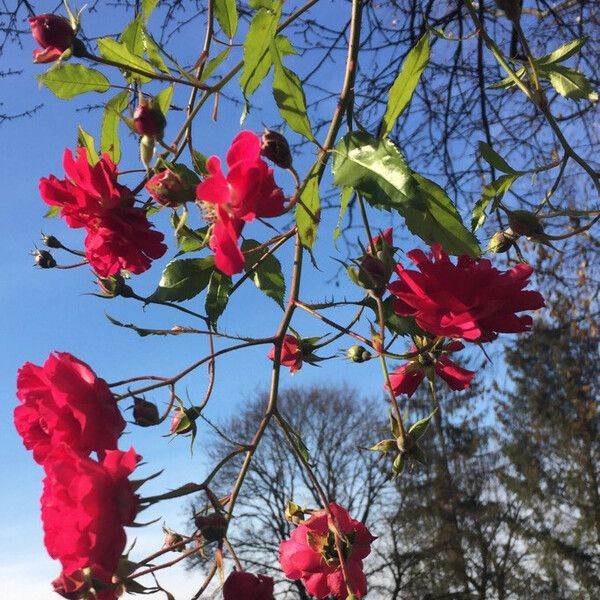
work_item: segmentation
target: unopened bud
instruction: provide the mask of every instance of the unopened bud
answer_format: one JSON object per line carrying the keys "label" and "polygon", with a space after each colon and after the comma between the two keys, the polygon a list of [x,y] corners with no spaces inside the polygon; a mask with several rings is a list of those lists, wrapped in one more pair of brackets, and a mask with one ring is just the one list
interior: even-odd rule
{"label": "unopened bud", "polygon": [[206,542],[211,542],[221,540],[226,535],[228,523],[226,519],[220,514],[215,512],[205,516],[197,515],[194,518],[195,525],[202,535]]}
{"label": "unopened bud", "polygon": [[305,518],[305,510],[299,505],[291,501],[287,501],[285,511],[285,518],[287,521],[297,525],[303,522]]}
{"label": "unopened bud", "polygon": [[39,267],[43,269],[48,269],[56,267],[56,261],[50,252],[43,250],[36,249],[33,253],[35,264]]}
{"label": "unopened bud", "polygon": [[261,154],[281,168],[288,169],[292,166],[292,156],[289,145],[286,138],[281,134],[272,130],[265,129],[262,136],[261,143]]}
{"label": "unopened bud", "polygon": [[115,275],[107,278],[98,278],[97,282],[103,296],[110,298],[121,296],[126,298],[133,297],[134,293],[131,287],[126,284],[124,278],[120,275]]}
{"label": "unopened bud", "polygon": [[141,99],[134,113],[133,120],[135,130],[142,136],[148,136],[154,138],[162,139],[166,123],[165,117],[159,107],[155,106],[143,99]]}
{"label": "unopened bud", "polygon": [[489,242],[487,250],[493,253],[504,253],[508,251],[512,246],[516,237],[511,232],[501,231],[497,231],[492,237]]}
{"label": "unopened bud", "polygon": [[157,425],[160,421],[159,411],[156,405],[151,402],[147,401],[143,398],[135,397],[134,400],[133,416],[136,424],[142,427],[147,427]]}
{"label": "unopened bud", "polygon": [[153,199],[161,205],[169,207],[176,207],[186,202],[195,200],[195,189],[199,182],[198,176],[183,165],[173,165],[173,169],[167,168],[153,176],[146,184],[145,188]]}
{"label": "unopened bud", "polygon": [[357,363],[362,363],[367,361],[371,359],[372,357],[371,353],[366,350],[363,346],[357,344],[347,349],[346,353],[346,357],[350,360]]}
{"label": "unopened bud", "polygon": [[510,227],[515,234],[529,237],[530,236],[542,235],[544,232],[544,228],[536,214],[525,210],[517,210],[515,211],[510,211],[508,214],[509,223]]}
{"label": "unopened bud", "polygon": [[47,13],[41,15],[33,16],[28,19],[34,39],[41,46],[42,50],[36,49],[33,53],[33,61],[36,63],[49,63],[57,60],[63,52],[69,48],[73,42],[75,37],[75,32],[70,22],[62,16]]}
{"label": "unopened bud", "polygon": [[52,582],[53,590],[61,596],[70,600],[78,600],[82,598],[86,598],[88,592],[92,585],[90,568],[75,570],[68,575],[64,570],[59,577]]}
{"label": "unopened bud", "polygon": [[176,407],[171,422],[170,433],[176,435],[185,434],[194,430],[195,426],[195,421],[199,416],[199,411],[193,407],[187,410],[180,407]]}
{"label": "unopened bud", "polygon": [[55,236],[42,234],[42,241],[44,245],[50,248],[57,249],[59,249],[63,247],[61,243]]}

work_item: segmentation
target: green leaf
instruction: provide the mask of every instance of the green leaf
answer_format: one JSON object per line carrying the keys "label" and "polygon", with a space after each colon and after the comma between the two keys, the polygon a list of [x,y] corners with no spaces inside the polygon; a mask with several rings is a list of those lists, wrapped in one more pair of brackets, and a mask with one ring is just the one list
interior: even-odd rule
{"label": "green leaf", "polygon": [[231,47],[228,47],[207,63],[203,70],[200,80],[202,82],[208,79],[218,67],[228,56],[231,50]]}
{"label": "green leaf", "polygon": [[44,215],[44,218],[52,218],[58,215],[61,209],[61,207],[57,206],[51,206]]}
{"label": "green leaf", "polygon": [[205,308],[207,315],[212,323],[215,324],[227,306],[232,285],[231,277],[222,273],[218,270],[214,270],[211,276],[205,303]]}
{"label": "green leaf", "polygon": [[151,14],[154,10],[158,3],[158,0],[142,0],[142,11],[146,20],[150,17]]}
{"label": "green leaf", "polygon": [[307,113],[306,100],[301,81],[295,73],[283,65],[281,52],[274,40],[271,46],[271,50],[274,67],[273,88],[273,93],[276,103],[283,118],[293,130],[302,135],[310,141],[314,141],[314,137]]}
{"label": "green leaf", "polygon": [[272,59],[270,51],[270,45],[275,36],[277,25],[279,21],[281,10],[281,2],[278,0],[271,3],[272,9],[261,8],[257,11],[252,20],[244,43],[243,68],[240,80],[240,85],[245,98],[249,98],[256,90],[268,74],[272,64]]}
{"label": "green leaf", "polygon": [[421,76],[428,63],[430,55],[429,34],[425,33],[421,38],[414,48],[412,48],[403,64],[400,72],[390,89],[386,111],[383,119],[380,136],[385,137],[391,132],[396,121],[408,105],[417,86]]}
{"label": "green leaf", "polygon": [[344,215],[353,192],[352,188],[343,188],[342,190],[340,202],[340,209],[336,226],[333,233],[333,239],[335,243],[339,237],[341,233],[341,223],[343,219]]}
{"label": "green leaf", "polygon": [[95,141],[92,135],[88,133],[79,125],[78,132],[77,145],[82,147],[86,149],[87,159],[89,164],[93,166],[99,161],[99,157],[95,147]]}
{"label": "green leaf", "polygon": [[[257,240],[248,239],[243,241],[241,248],[245,255],[245,270],[253,281],[257,288],[264,292],[267,296],[271,298],[282,308],[284,308],[285,281],[279,260],[272,254],[261,260],[264,255],[268,252],[268,248],[264,248],[260,250],[254,250],[261,245]],[[253,270],[252,268],[260,259],[261,261]]]}
{"label": "green leaf", "polygon": [[207,236],[208,226],[197,229],[192,229],[180,222],[180,218],[176,212],[172,213],[171,221],[176,233],[176,239],[179,250],[178,255],[197,251],[203,248],[207,245],[209,240]]}
{"label": "green leaf", "polygon": [[553,65],[552,68],[540,70],[540,76],[548,79],[553,87],[561,96],[572,99],[586,99],[593,101],[598,100],[598,95],[585,75],[579,71],[560,65]]}
{"label": "green leaf", "polygon": [[[504,89],[512,87],[515,84],[513,80],[509,75],[503,79],[490,86],[489,85],[489,89]],[[526,72],[525,68],[522,67],[514,72],[521,81]]]}
{"label": "green leaf", "polygon": [[471,222],[471,227],[474,232],[482,226],[487,218],[486,210],[489,204],[492,200],[497,199],[493,206],[492,210],[495,210],[497,204],[501,199],[505,192],[508,191],[512,184],[519,176],[518,174],[511,175],[508,174],[499,176],[499,177],[485,186],[482,191],[482,195],[475,205],[472,213]]}
{"label": "green leaf", "polygon": [[132,72],[129,76],[130,79],[141,82],[149,82],[152,76],[155,72],[153,66],[142,58],[132,53],[124,43],[117,42],[111,38],[106,37],[97,40],[99,51],[102,57],[120,64],[126,71],[128,67],[132,67],[148,73],[147,76]]}
{"label": "green leaf", "polygon": [[339,142],[335,149],[333,165],[334,183],[339,187],[351,187],[362,194],[373,207],[397,211],[403,216],[410,231],[429,244],[439,242],[449,254],[480,255],[478,241],[471,232],[465,228],[458,212],[444,190],[433,182],[412,172],[395,145],[388,139],[379,140],[366,133],[349,133]]}
{"label": "green leaf", "polygon": [[437,408],[435,408],[428,416],[416,422],[410,427],[408,431],[408,435],[413,442],[417,442],[425,433],[431,419],[437,412]]}
{"label": "green leaf", "polygon": [[122,91],[106,103],[102,119],[100,147],[102,152],[107,152],[110,156],[114,163],[118,164],[121,156],[120,143],[118,132],[118,128],[121,118],[121,113],[127,107],[129,100],[129,91]]}
{"label": "green leaf", "polygon": [[163,73],[170,74],[170,70],[162,57],[160,47],[148,32],[144,28],[143,35],[143,43],[144,49],[150,63]]}
{"label": "green leaf", "polygon": [[[393,309],[393,305],[395,301],[395,297],[389,296],[383,303],[385,323],[387,327],[392,333],[403,336],[412,336],[423,335],[423,331],[416,323],[414,317],[405,317],[397,315]],[[377,302],[370,297],[363,301],[363,304],[373,310],[376,319],[378,317]]]}
{"label": "green leaf", "polygon": [[205,258],[189,259],[177,259],[172,261],[165,267],[157,288],[147,300],[151,301],[183,301],[193,298],[209,285],[214,269],[214,257],[210,256]]}
{"label": "green leaf", "polygon": [[230,39],[234,37],[237,29],[238,21],[238,15],[235,0],[215,0],[214,5],[215,16],[226,36]]}
{"label": "green leaf", "polygon": [[163,114],[166,115],[171,105],[171,100],[173,95],[174,89],[171,85],[162,90],[155,96],[154,101],[158,106]]}
{"label": "green leaf", "polygon": [[562,62],[566,60],[579,51],[586,42],[588,38],[583,36],[582,38],[578,38],[562,45],[551,53],[543,56],[536,60],[537,65],[547,65]]}
{"label": "green leaf", "polygon": [[88,92],[96,91],[102,93],[106,92],[110,86],[108,79],[100,72],[94,69],[91,69],[79,64],[61,64],[60,66],[51,69],[46,73],[36,77],[40,83],[46,86],[58,97],[62,99],[70,99],[77,95]]}
{"label": "green leaf", "polygon": [[144,39],[142,16],[138,15],[134,20],[129,23],[123,31],[119,38],[119,41],[124,44],[131,53],[139,57],[143,55],[144,47],[143,43]]}
{"label": "green leaf", "polygon": [[513,174],[517,172],[497,153],[485,142],[481,141],[479,143],[479,150],[483,158],[491,165],[497,169],[505,173],[509,173]]}
{"label": "green leaf", "polygon": [[316,240],[318,226],[320,219],[320,207],[319,184],[316,170],[313,170],[308,176],[307,182],[300,194],[296,209],[296,222],[301,242],[307,248],[312,248]]}
{"label": "green leaf", "polygon": [[203,154],[196,150],[192,150],[192,164],[194,169],[196,173],[203,176],[210,175],[207,167],[207,162],[208,158]]}

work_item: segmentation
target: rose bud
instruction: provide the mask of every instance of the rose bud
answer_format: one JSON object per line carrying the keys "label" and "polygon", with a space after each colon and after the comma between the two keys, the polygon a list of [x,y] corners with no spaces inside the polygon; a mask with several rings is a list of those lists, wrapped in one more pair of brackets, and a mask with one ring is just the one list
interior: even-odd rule
{"label": "rose bud", "polygon": [[145,189],[155,201],[164,206],[169,207],[176,207],[190,201],[195,201],[195,191],[199,181],[197,176],[182,165],[178,165],[177,171],[167,168],[153,176],[145,185]]}
{"label": "rose bud", "polygon": [[504,253],[508,251],[513,245],[516,237],[510,229],[506,231],[499,231],[494,234],[490,240],[488,247],[488,251],[495,253]]}
{"label": "rose bud", "polygon": [[126,284],[124,278],[120,275],[114,275],[107,278],[98,278],[97,282],[103,297],[112,298],[119,296],[126,297],[133,297],[133,291],[131,287]]}
{"label": "rose bud", "polygon": [[197,515],[194,518],[195,524],[206,542],[211,542],[220,540],[226,535],[228,524],[227,520],[219,513],[214,512],[205,516]]}
{"label": "rose bud", "polygon": [[278,166],[285,169],[289,169],[292,165],[292,155],[286,138],[281,134],[271,130],[265,129],[261,139],[261,154]]}
{"label": "rose bud", "polygon": [[50,14],[43,14],[28,18],[34,40],[42,47],[42,50],[36,49],[33,52],[33,63],[46,63],[55,61],[61,56],[63,52],[69,48],[75,39],[75,33],[69,21],[65,18],[58,15]]}
{"label": "rose bud", "polygon": [[135,423],[136,424],[142,427],[147,427],[157,425],[160,421],[159,411],[156,405],[142,398],[135,397],[134,400],[133,414]]}
{"label": "rose bud", "polygon": [[45,246],[55,249],[59,249],[63,247],[61,243],[55,236],[49,235],[44,235],[43,233],[42,238],[42,242],[43,242]]}
{"label": "rose bud", "polygon": [[518,210],[514,211],[510,211],[508,214],[509,225],[512,231],[517,235],[530,236],[542,235],[544,232],[544,228],[536,214],[525,210]]}
{"label": "rose bud", "polygon": [[372,357],[371,353],[366,350],[363,346],[357,344],[349,348],[346,352],[346,357],[350,360],[354,362],[359,363],[365,362],[371,359]]}
{"label": "rose bud", "polygon": [[166,125],[166,120],[160,108],[154,106],[145,100],[141,99],[134,113],[133,122],[135,130],[141,135],[161,139]]}
{"label": "rose bud", "polygon": [[91,586],[90,569],[79,569],[68,574],[63,570],[58,578],[55,579],[52,583],[54,591],[61,596],[70,600],[78,600],[87,596]]}
{"label": "rose bud", "polygon": [[222,589],[223,595],[223,600],[273,600],[273,596],[274,582],[272,578],[265,575],[255,575],[251,573],[238,571],[233,571],[228,577]]}
{"label": "rose bud", "polygon": [[35,264],[39,267],[43,269],[48,269],[56,267],[56,261],[50,252],[43,250],[36,249],[33,253]]}

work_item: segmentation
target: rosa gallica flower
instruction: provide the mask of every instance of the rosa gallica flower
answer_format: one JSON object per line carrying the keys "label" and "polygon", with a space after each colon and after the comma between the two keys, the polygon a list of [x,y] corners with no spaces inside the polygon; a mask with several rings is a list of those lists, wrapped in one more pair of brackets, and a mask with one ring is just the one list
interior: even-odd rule
{"label": "rosa gallica flower", "polygon": [[[300,341],[293,335],[284,335],[281,352],[280,362],[283,366],[287,366],[292,374],[295,373],[301,369],[303,361],[303,355]],[[268,354],[268,359],[275,360],[275,347],[273,347]]]}
{"label": "rosa gallica flower", "polygon": [[52,14],[44,14],[35,16],[28,18],[34,40],[41,46],[42,50],[36,48],[33,52],[33,63],[47,63],[55,61],[70,47],[75,37],[75,33],[69,21],[65,18],[61,16]]}
{"label": "rosa gallica flower", "polygon": [[251,573],[238,571],[233,571],[226,580],[223,587],[223,600],[273,600],[274,582],[272,578],[261,574],[255,575]]}
{"label": "rosa gallica flower", "polygon": [[[289,539],[280,543],[280,564],[286,576],[292,579],[302,579],[308,592],[320,599],[332,596],[344,600],[348,595],[336,549],[332,521],[326,510],[321,510],[316,512],[293,531]],[[350,517],[348,511],[332,502],[329,506],[340,532],[344,537],[342,548],[349,577],[349,582],[356,597],[364,597],[367,592],[367,584],[363,569],[362,561],[370,552],[370,546],[375,538],[362,523]]]}
{"label": "rosa gallica flower", "polygon": [[[401,365],[390,375],[390,383],[395,396],[403,393],[412,396],[418,387],[431,370],[447,383],[452,390],[463,390],[469,388],[475,372],[463,368],[448,358],[447,353],[458,351],[465,347],[461,342],[451,342],[440,352],[430,353],[419,355],[415,359]],[[412,347],[411,352],[416,352],[416,347]]]}
{"label": "rosa gallica flower", "polygon": [[82,585],[81,571],[87,572],[90,580],[99,582],[104,586],[110,586],[126,543],[125,525],[133,523],[138,507],[131,483],[128,478],[140,459],[132,448],[126,452],[111,449],[100,463],[79,454],[64,444],[51,449],[44,466],[46,474],[41,501],[41,513],[44,532],[44,542],[50,556],[60,561],[63,571],[55,585],[66,586],[67,592]]}
{"label": "rosa gallica flower", "polygon": [[17,396],[21,404],[15,408],[14,419],[17,431],[21,435],[26,448],[33,451],[34,460],[40,464],[44,464],[52,448],[64,443],[78,453],[87,455],[94,450],[101,458],[106,451],[116,449],[118,440],[126,424],[118,408],[116,400],[104,380],[98,377],[87,364],[68,353],[57,352],[50,355],[42,367],[26,362],[17,373]]}
{"label": "rosa gallica flower", "polygon": [[87,235],[85,241],[85,253],[87,260],[98,275],[105,278],[117,274],[122,269],[138,274],[148,270],[152,260],[161,257],[166,251],[163,233],[153,230],[143,208],[134,206],[134,198],[128,188],[117,183],[117,167],[106,153],[94,166],[89,164],[86,150],[79,147],[76,160],[69,149],[65,150],[63,163],[66,175],[64,181],[52,176],[40,179],[40,190],[42,198],[48,205],[60,207],[60,214],[70,228],[85,228]]}
{"label": "rosa gallica flower", "polygon": [[282,190],[276,185],[272,170],[261,157],[261,140],[252,131],[243,131],[235,137],[227,154],[226,161],[229,168],[227,176],[222,173],[220,158],[212,155],[207,161],[207,168],[210,174],[196,189],[196,197],[204,211],[207,219],[213,222],[210,246],[215,254],[215,264],[218,269],[229,276],[242,271],[245,261],[244,256],[238,246],[238,239],[245,222],[249,222],[258,217],[268,218],[280,215],[284,207],[284,195]]}
{"label": "rosa gallica flower", "polygon": [[465,255],[459,257],[455,266],[439,244],[433,244],[430,256],[417,248],[406,254],[420,270],[409,270],[397,264],[398,280],[391,283],[388,288],[395,297],[394,310],[400,316],[413,316],[420,327],[426,331],[437,336],[455,337],[478,342],[493,341],[499,333],[516,333],[530,330],[532,322],[531,315],[517,316],[517,312],[545,307],[543,296],[537,291],[524,290],[533,271],[530,265],[521,263],[506,271],[501,271],[493,267],[488,259],[475,260]]}

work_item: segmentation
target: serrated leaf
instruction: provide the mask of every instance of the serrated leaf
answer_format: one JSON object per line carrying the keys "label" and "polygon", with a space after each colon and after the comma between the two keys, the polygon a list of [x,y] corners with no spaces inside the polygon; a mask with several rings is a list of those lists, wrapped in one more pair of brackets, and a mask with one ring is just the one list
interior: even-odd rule
{"label": "serrated leaf", "polygon": [[421,76],[428,63],[430,54],[429,38],[429,34],[426,33],[409,53],[406,58],[399,73],[390,90],[385,114],[383,118],[381,130],[381,137],[386,137],[392,130],[396,121],[408,105],[417,86]]}
{"label": "serrated leaf", "polygon": [[[489,85],[489,89],[504,89],[512,87],[515,84],[513,80],[509,75],[503,79],[490,86]],[[526,72],[525,68],[521,67],[515,73],[518,78],[522,79]]]}
{"label": "serrated leaf", "polygon": [[296,209],[296,222],[300,238],[303,245],[309,249],[313,247],[316,240],[318,226],[320,219],[320,205],[319,184],[316,170],[313,170],[308,177],[306,185],[302,191],[299,198]]}
{"label": "serrated leaf", "polygon": [[215,272],[214,265],[214,257],[210,256],[205,258],[189,259],[175,259],[166,266],[162,274],[157,288],[147,300],[153,301],[174,301],[179,302],[193,298],[208,286],[212,276]]}
{"label": "serrated leaf", "polygon": [[214,72],[218,67],[228,56],[231,50],[231,47],[228,47],[207,63],[204,68],[201,76],[200,81],[202,82],[208,79]]}
{"label": "serrated leaf", "polygon": [[551,53],[543,56],[536,60],[537,65],[546,65],[563,62],[579,51],[586,42],[588,38],[583,36],[582,38],[578,38],[562,45]]}
{"label": "serrated leaf", "polygon": [[40,83],[46,86],[58,97],[62,99],[70,99],[80,94],[95,91],[101,93],[106,92],[110,86],[108,79],[102,73],[79,64],[61,64],[60,66],[53,68],[46,73],[36,77]]}
{"label": "serrated leaf", "polygon": [[573,69],[560,65],[552,65],[550,69],[545,68],[539,72],[541,76],[548,79],[555,90],[562,96],[571,99],[587,99],[592,101],[598,99],[598,95],[594,90],[586,76],[582,73]]}
{"label": "serrated leaf", "polygon": [[274,40],[271,46],[272,58],[274,66],[273,87],[273,95],[282,117],[292,129],[310,141],[314,141],[314,137],[307,113],[306,100],[301,81],[295,73],[283,65],[281,52]]}
{"label": "serrated leaf", "polygon": [[509,173],[513,174],[517,172],[497,153],[484,141],[479,141],[479,149],[480,153],[485,160],[491,165],[497,169],[505,173]]}
{"label": "serrated leaf", "polygon": [[238,15],[235,0],[215,0],[214,7],[215,16],[226,36],[230,39],[234,37],[237,29],[238,21]]}
{"label": "serrated leaf", "polygon": [[347,208],[349,202],[353,192],[352,188],[343,188],[341,193],[340,204],[340,208],[337,223],[333,233],[333,239],[335,243],[339,237],[341,233],[341,224]]}
{"label": "serrated leaf", "polygon": [[272,64],[272,59],[270,51],[270,45],[275,36],[277,25],[279,21],[281,10],[281,1],[276,1],[271,3],[272,8],[259,8],[251,22],[244,43],[243,68],[240,80],[240,85],[245,98],[249,98],[256,90],[268,74]]}
{"label": "serrated leaf", "polygon": [[129,79],[141,82],[149,82],[152,76],[155,72],[153,66],[148,62],[142,58],[132,53],[124,43],[118,42],[111,38],[106,37],[97,40],[98,49],[102,57],[115,62],[122,66],[125,71],[130,67],[141,70],[148,74],[148,76],[133,72],[128,76]]}
{"label": "serrated leaf", "polygon": [[207,236],[208,226],[193,230],[186,225],[181,223],[179,217],[176,212],[173,212],[171,219],[172,224],[176,233],[176,238],[177,244],[180,250],[178,254],[182,254],[197,251],[205,247],[209,241]]}
{"label": "serrated leaf", "polygon": [[409,429],[407,434],[413,442],[417,442],[425,433],[431,419],[437,412],[437,408],[435,408],[428,416],[414,423]]}
{"label": "serrated leaf", "polygon": [[261,245],[257,240],[248,239],[243,241],[241,248],[245,255],[245,269],[256,286],[259,289],[272,299],[282,308],[284,307],[285,281],[279,260],[272,254],[263,259],[254,269],[252,268],[266,253],[269,249],[256,250],[254,249]]}
{"label": "serrated leaf", "polygon": [[97,151],[95,147],[95,141],[92,135],[88,133],[79,125],[78,130],[77,145],[82,147],[86,149],[86,152],[88,163],[93,166],[99,161],[99,157]]}
{"label": "serrated leaf", "polygon": [[171,102],[174,90],[173,86],[168,86],[162,90],[155,96],[154,100],[160,109],[164,116],[166,115],[171,106]]}
{"label": "serrated leaf", "polygon": [[208,157],[198,151],[193,149],[192,154],[192,164],[195,172],[203,176],[210,175],[207,167],[207,163]]}
{"label": "serrated leaf", "polygon": [[143,44],[145,52],[151,64],[163,73],[170,74],[170,71],[161,54],[160,47],[149,33],[144,28],[143,35]]}
{"label": "serrated leaf", "polygon": [[497,199],[494,205],[498,203],[506,191],[510,188],[512,184],[519,176],[518,174],[512,175],[505,174],[500,176],[495,180],[486,185],[483,189],[481,197],[476,203],[472,211],[471,224],[472,230],[475,231],[481,227],[487,218],[487,207],[492,200]]}
{"label": "serrated leaf", "polygon": [[205,303],[205,308],[207,315],[212,323],[215,324],[227,306],[232,285],[232,280],[230,276],[224,274],[217,270],[214,270],[211,276],[209,284],[208,291]]}
{"label": "serrated leaf", "polygon": [[129,100],[129,91],[122,91],[106,103],[102,118],[100,147],[102,152],[108,153],[115,164],[119,163],[121,155],[120,142],[118,132],[118,128],[121,118],[121,113],[127,107]]}
{"label": "serrated leaf", "polygon": [[144,50],[143,41],[143,28],[142,15],[139,15],[126,26],[119,38],[119,41],[124,44],[131,53],[137,56],[141,57]]}
{"label": "serrated leaf", "polygon": [[154,10],[158,3],[158,0],[142,0],[142,11],[146,20],[150,17],[151,14]]}
{"label": "serrated leaf", "polygon": [[338,187],[351,187],[364,195],[369,204],[377,208],[389,210],[394,209],[403,216],[410,231],[429,244],[439,242],[449,254],[480,255],[478,241],[471,232],[465,228],[457,210],[443,189],[433,182],[411,171],[398,149],[389,139],[378,139],[366,133],[348,133],[335,147],[333,166],[334,182]]}

